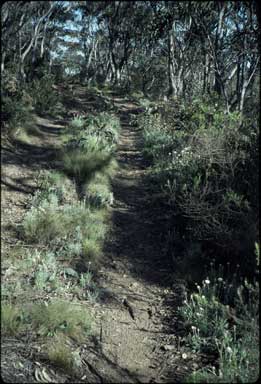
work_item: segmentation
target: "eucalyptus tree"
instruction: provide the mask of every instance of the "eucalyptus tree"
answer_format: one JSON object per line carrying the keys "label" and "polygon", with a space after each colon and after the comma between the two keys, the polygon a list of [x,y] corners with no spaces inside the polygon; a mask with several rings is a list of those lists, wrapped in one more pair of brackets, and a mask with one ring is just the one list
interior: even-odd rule
{"label": "eucalyptus tree", "polygon": [[260,55],[259,48],[260,27],[257,12],[257,2],[230,2],[150,1],[97,1],[93,2],[77,1],[41,1],[37,2],[9,1],[2,6],[2,49],[1,62],[2,74],[8,69],[14,71],[21,81],[33,79],[37,74],[41,66],[52,72],[58,64],[67,73],[77,75],[81,83],[93,81],[141,89],[145,95],[149,94],[191,98],[197,95],[205,95],[211,97],[214,92],[224,102],[227,112],[236,109],[242,112],[247,98],[257,86]]}

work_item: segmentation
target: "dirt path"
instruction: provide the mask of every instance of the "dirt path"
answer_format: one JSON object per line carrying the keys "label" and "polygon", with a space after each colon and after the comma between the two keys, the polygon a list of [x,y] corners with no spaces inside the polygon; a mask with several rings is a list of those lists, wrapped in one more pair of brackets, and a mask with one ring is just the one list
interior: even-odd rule
{"label": "dirt path", "polygon": [[130,125],[130,113],[138,113],[137,106],[122,100],[115,98],[115,104],[119,106],[122,129],[117,158],[120,165],[120,169],[114,181],[113,188],[115,200],[113,211],[113,233],[105,249],[105,265],[100,272],[100,284],[102,288],[100,302],[101,306],[97,309],[96,318],[100,317],[99,326],[99,339],[100,353],[89,353],[86,359],[96,374],[96,382],[139,383],[156,383],[177,381],[187,372],[188,368],[184,366],[178,346],[178,324],[176,324],[175,310],[181,297],[179,288],[174,292],[170,287],[171,265],[164,259],[160,239],[160,228],[156,228],[153,218],[154,213],[148,203],[150,194],[144,180],[146,169],[141,151],[142,145],[141,133],[138,128]]}

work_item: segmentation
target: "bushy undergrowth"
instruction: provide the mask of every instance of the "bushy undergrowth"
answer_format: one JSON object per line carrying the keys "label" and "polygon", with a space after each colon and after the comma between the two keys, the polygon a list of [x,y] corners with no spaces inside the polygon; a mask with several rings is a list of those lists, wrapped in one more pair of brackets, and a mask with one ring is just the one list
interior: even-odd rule
{"label": "bushy undergrowth", "polygon": [[70,304],[66,301],[54,301],[46,305],[44,304],[34,304],[29,311],[32,321],[32,326],[37,329],[38,333],[43,336],[52,336],[57,333],[63,333],[77,340],[80,340],[90,332],[90,317],[88,311],[78,304]]}
{"label": "bushy undergrowth", "polygon": [[2,333],[10,335],[17,335],[24,331],[34,330],[37,335],[52,337],[57,334],[64,334],[76,340],[82,340],[90,333],[91,325],[91,319],[88,311],[78,304],[76,303],[69,303],[66,301],[56,300],[49,303],[42,303],[28,304],[25,308],[25,306],[10,304],[3,304],[2,309]]}
{"label": "bushy undergrowth", "polygon": [[176,215],[183,217],[183,232],[189,240],[211,241],[217,245],[221,243],[227,254],[234,253],[235,258],[241,258],[248,270],[254,267],[253,250],[254,243],[258,237],[257,227],[258,219],[258,136],[257,127],[246,120],[241,125],[240,116],[236,113],[226,114],[216,105],[196,101],[187,107],[186,112],[164,111],[157,113],[148,112],[140,118],[139,124],[144,128],[144,154],[152,161],[154,176]]}
{"label": "bushy undergrowth", "polygon": [[[144,148],[144,155],[151,163],[150,177],[162,192],[165,204],[168,208],[169,221],[166,225],[165,239],[176,268],[182,265],[183,278],[193,279],[198,282],[203,270],[202,266],[212,259],[212,267],[202,284],[197,283],[198,292],[190,294],[179,311],[190,331],[186,339],[187,346],[195,352],[217,355],[216,367],[209,367],[196,372],[188,378],[188,382],[246,382],[255,381],[258,376],[259,347],[258,322],[259,288],[256,278],[258,274],[254,245],[258,240],[258,134],[257,125],[246,118],[242,121],[238,113],[225,114],[217,102],[206,102],[202,100],[196,100],[189,105],[167,103],[147,110],[139,119],[138,123],[143,128]],[[219,269],[214,266],[221,262],[231,269],[224,274],[221,263]],[[250,277],[251,284],[244,276]]]}
{"label": "bushy undergrowth", "polygon": [[113,194],[111,190],[111,183],[110,181],[118,165],[112,161],[107,169],[102,173],[98,173],[93,177],[91,181],[84,184],[82,189],[84,197],[85,202],[92,207],[97,208],[110,207],[113,203]]}
{"label": "bushy undergrowth", "polygon": [[81,236],[83,239],[87,238],[87,239],[91,238],[96,241],[102,240],[105,236],[106,228],[104,221],[105,216],[105,212],[101,211],[92,211],[83,203],[60,205],[58,203],[56,195],[50,194],[48,200],[44,199],[38,207],[32,207],[25,216],[22,227],[22,233],[25,239],[30,242],[47,245],[60,246],[75,242],[77,237]]}
{"label": "bushy undergrowth", "polygon": [[[106,120],[103,116],[99,125],[97,116],[95,121],[103,130],[95,135],[93,126],[89,126],[83,118],[74,119],[67,132],[63,156],[63,169],[73,177],[72,181],[63,173],[42,171],[37,179],[40,189],[34,194],[29,202],[30,208],[26,214],[20,228],[20,232],[23,239],[31,244],[42,247],[47,247],[57,255],[68,260],[74,268],[81,259],[81,268],[87,270],[96,269],[102,252],[102,244],[106,236],[109,213],[107,208],[113,203],[113,197],[110,182],[117,168],[117,164],[112,155],[118,138],[112,140],[106,136],[108,127],[104,125]],[[35,285],[39,288],[45,287],[50,280],[50,271],[43,265],[35,275]],[[118,122],[112,118],[112,128],[116,128]],[[79,183],[81,188],[81,196],[79,196]],[[85,131],[83,124],[87,124]]]}
{"label": "bushy undergrowth", "polygon": [[47,73],[43,75],[40,79],[36,79],[32,82],[28,88],[28,92],[32,99],[32,103],[34,108],[37,113],[54,113],[56,110],[56,106],[60,99],[58,93],[53,89],[54,79],[53,75]]}
{"label": "bushy undergrowth", "polygon": [[186,345],[195,352],[203,352],[208,354],[215,353],[218,357],[216,367],[206,367],[192,374],[188,379],[189,382],[255,382],[259,375],[259,282],[248,283],[247,279],[240,283],[239,276],[234,275],[233,277],[225,276],[220,269],[219,274],[212,268],[209,275],[202,283],[202,285],[197,284],[197,293],[193,293],[184,301],[183,305],[180,309],[180,313],[190,330],[186,338]]}
{"label": "bushy undergrowth", "polygon": [[1,87],[2,116],[3,122],[8,124],[11,128],[23,125],[25,123],[31,118],[32,106],[32,100],[30,96],[26,92],[22,90],[14,74],[10,73],[6,73],[2,80]]}
{"label": "bushy undergrowth", "polygon": [[55,171],[49,172],[51,171],[41,171],[39,174],[37,182],[38,182],[39,190],[31,197],[30,202],[30,206],[38,207],[44,199],[50,199],[50,196],[56,195],[58,203],[62,203],[69,202],[75,197],[74,190],[74,186],[72,182],[64,175],[60,172]]}
{"label": "bushy undergrowth", "polygon": [[47,345],[47,352],[48,360],[56,366],[71,374],[72,372],[76,374],[81,366],[81,359],[78,351],[73,351],[68,342],[68,340],[60,336],[56,336],[52,342]]}
{"label": "bushy undergrowth", "polygon": [[[35,250],[30,247],[26,250],[22,247],[16,254],[15,266],[10,267],[8,277],[4,279],[2,286],[2,334],[16,336],[30,332],[41,338],[48,338],[59,334],[63,334],[78,341],[84,340],[89,334],[91,321],[88,311],[75,302],[69,302],[76,297],[92,303],[98,299],[98,288],[94,282],[91,270],[95,270],[98,260],[102,253],[102,245],[107,229],[107,210],[101,209],[92,209],[83,202],[72,200],[69,204],[66,200],[66,191],[62,189],[62,180],[66,184],[64,176],[54,172],[43,172],[39,179],[42,188],[40,192],[33,197],[30,202],[31,207],[25,216],[21,228],[22,239],[30,244],[35,244]],[[47,352],[49,360],[65,369],[71,364],[75,367],[76,361],[73,354],[61,345],[55,349],[50,347]],[[38,303],[37,297],[47,298],[45,302]],[[49,298],[55,296],[56,300],[49,301]],[[80,268],[77,264],[81,261]]]}
{"label": "bushy undergrowth", "polygon": [[[49,296],[50,294],[55,296],[68,298],[77,295],[77,296],[91,301],[98,296],[99,291],[93,279],[93,274],[88,268],[92,268],[91,256],[95,261],[101,253],[101,248],[92,239],[93,245],[91,249],[94,254],[86,253],[89,249],[84,249],[89,246],[85,244],[82,245],[78,243],[79,253],[74,250],[70,249],[54,251],[30,251],[24,252],[23,258],[16,260],[16,267],[13,271],[12,277],[3,282],[1,294],[2,299],[6,306],[3,307],[3,322],[7,328],[16,330],[16,317],[12,315],[12,307],[10,307],[10,302],[19,303],[25,299],[29,301],[36,296],[43,295]],[[83,273],[76,270],[76,267],[72,267],[64,266],[62,262],[68,255],[68,251],[72,257],[76,258],[83,254],[87,259],[87,272]]]}
{"label": "bushy undergrowth", "polygon": [[2,114],[4,122],[12,129],[16,130],[20,127],[25,127],[25,132],[31,130],[30,123],[33,118],[33,112],[40,113],[54,113],[59,102],[59,96],[52,86],[54,81],[52,75],[48,74],[43,75],[42,78],[33,81],[29,83],[21,84],[18,81],[15,75],[10,71],[5,71],[5,74],[1,86]]}
{"label": "bushy undergrowth", "polygon": [[2,303],[1,308],[1,333],[4,335],[14,336],[18,334],[22,331],[23,331],[24,327],[21,321],[21,311],[19,307],[11,305],[12,304],[6,303]]}

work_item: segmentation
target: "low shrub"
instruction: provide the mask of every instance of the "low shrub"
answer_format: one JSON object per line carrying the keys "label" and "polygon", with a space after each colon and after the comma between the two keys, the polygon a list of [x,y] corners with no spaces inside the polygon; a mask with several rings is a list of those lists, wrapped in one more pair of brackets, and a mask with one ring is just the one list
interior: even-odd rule
{"label": "low shrub", "polygon": [[184,301],[183,305],[180,309],[181,316],[186,323],[190,330],[186,338],[187,345],[195,352],[215,353],[218,357],[217,363],[218,369],[206,367],[194,373],[188,378],[189,382],[211,382],[254,382],[259,375],[258,363],[259,359],[259,322],[258,318],[259,314],[259,282],[249,283],[246,279],[240,284],[235,277],[228,279],[222,277],[222,273],[216,274],[213,268],[210,272],[212,278],[207,277],[201,285],[197,284],[198,293],[193,293]]}
{"label": "low shrub", "polygon": [[173,122],[169,124],[170,112],[166,120],[163,112],[154,114],[148,112],[140,119],[139,124],[144,128],[144,151],[151,161],[155,179],[162,190],[168,203],[172,207],[173,215],[184,219],[182,225],[182,236],[186,236],[187,240],[204,241],[212,242],[217,247],[222,243],[222,254],[234,254],[234,258],[244,259],[246,268],[251,272],[254,264],[252,248],[258,237],[257,227],[258,217],[258,191],[256,187],[258,178],[258,158],[257,154],[258,142],[258,133],[255,126],[250,126],[247,120],[241,124],[239,115],[235,113],[225,115],[218,105],[208,104],[197,101],[189,106],[190,122],[186,114],[184,118],[186,123],[180,130],[181,124],[176,122],[180,117],[175,110],[172,114]]}
{"label": "low shrub", "polygon": [[91,115],[85,118],[81,116],[75,117],[70,124],[64,137],[64,145],[62,153],[62,159],[64,171],[69,176],[74,178],[78,186],[88,182],[94,177],[97,172],[113,173],[115,168],[115,159],[113,159],[113,154],[115,149],[115,145],[118,141],[120,125],[118,119],[114,116],[106,113],[102,113],[96,116]]}
{"label": "low shrub", "polygon": [[31,97],[33,102],[33,106],[36,112],[41,114],[44,113],[54,113],[56,106],[59,101],[59,96],[57,92],[53,87],[54,79],[53,75],[49,74],[45,74],[39,79],[35,79],[28,87],[28,92]]}
{"label": "low shrub", "polygon": [[69,133],[73,132],[73,134],[77,133],[84,128],[86,123],[85,122],[84,117],[80,115],[76,115],[78,116],[74,116],[69,125],[67,129],[68,134]]}
{"label": "low shrub", "polygon": [[44,199],[49,201],[52,199],[52,195],[55,195],[57,197],[58,203],[62,203],[67,202],[71,200],[75,197],[74,191],[74,187],[69,179],[62,173],[55,171],[41,171],[37,181],[39,188],[35,194],[31,197],[30,201],[30,205],[35,207],[39,207]]}
{"label": "low shrub", "polygon": [[78,341],[82,341],[90,333],[91,325],[91,319],[88,311],[78,304],[70,303],[63,301],[56,300],[46,304],[33,304],[29,310],[33,328],[39,335],[46,336],[54,336],[55,334],[62,333]]}
{"label": "low shrub", "polygon": [[4,303],[2,304],[1,313],[1,329],[3,334],[15,336],[29,328],[34,330],[38,335],[51,337],[57,334],[64,334],[78,341],[82,341],[90,334],[91,326],[91,317],[87,310],[78,304],[59,300],[56,300],[49,303],[28,303],[21,308],[20,306]]}
{"label": "low shrub", "polygon": [[81,183],[85,182],[89,180],[94,176],[95,172],[101,171],[109,165],[111,158],[111,154],[105,151],[89,151],[86,149],[77,149],[75,150],[71,150],[64,153],[62,158],[63,162],[63,167],[64,171],[68,176],[75,177],[77,183]]}
{"label": "low shrub", "polygon": [[67,140],[73,140],[82,141],[86,140],[88,141],[92,140],[93,135],[98,141],[100,145],[101,142],[106,145],[113,145],[117,143],[119,138],[120,127],[120,123],[118,118],[115,115],[105,112],[94,115],[91,114],[86,116],[82,115],[75,116],[70,123],[68,127],[65,132]]}
{"label": "low shrub", "polygon": [[111,206],[113,203],[113,194],[110,189],[110,185],[96,182],[90,182],[86,187],[85,197],[85,202],[91,206],[98,208]]}
{"label": "low shrub", "polygon": [[48,358],[52,364],[53,364],[57,367],[61,368],[66,371],[70,372],[70,373],[74,371],[75,367],[74,359],[72,353],[71,348],[67,345],[65,341],[60,338],[56,338],[56,340],[48,345],[47,350],[47,354]]}
{"label": "low shrub", "polygon": [[1,89],[2,121],[13,125],[12,123],[20,121],[23,123],[27,120],[28,114],[28,106],[24,100],[21,99],[23,94],[16,77],[14,71],[9,70],[4,73],[2,78],[1,85]]}
{"label": "low shrub", "polygon": [[48,200],[42,200],[40,205],[36,207],[32,207],[26,214],[22,223],[21,231],[24,238],[30,242],[37,243],[48,244],[54,240],[66,236],[66,230],[64,220],[64,216],[60,208],[59,208],[57,196],[55,194],[51,194],[48,196]]}
{"label": "low shrub", "polygon": [[50,200],[43,200],[39,207],[32,207],[25,216],[22,225],[22,235],[31,242],[36,243],[50,245],[50,243],[59,244],[64,244],[69,240],[73,241],[78,229],[84,238],[91,238],[99,240],[105,236],[106,228],[104,221],[106,215],[105,211],[92,211],[83,204],[79,203],[74,205],[67,204],[63,206],[59,206],[56,195],[50,195]]}
{"label": "low shrub", "polygon": [[86,267],[92,268],[92,269],[96,267],[100,257],[102,254],[101,245],[96,241],[92,239],[86,239],[83,241],[82,248],[82,257],[84,264],[85,262]]}
{"label": "low shrub", "polygon": [[[43,294],[55,296],[62,298],[74,297],[76,294],[78,298],[90,301],[97,299],[99,291],[93,280],[93,272],[98,266],[99,259],[102,254],[101,244],[94,240],[83,239],[80,237],[73,240],[68,241],[64,247],[53,251],[27,249],[23,258],[16,261],[16,266],[13,271],[11,280],[9,274],[7,279],[3,275],[1,294],[4,314],[2,326],[6,334],[17,333],[26,329],[26,324],[25,320],[30,312],[26,304],[21,305],[21,302],[28,303]],[[86,273],[79,273],[76,264],[81,259],[81,270],[86,270]],[[10,320],[10,315],[11,309],[14,313],[13,320]],[[69,262],[69,266],[63,265],[66,258]]]}
{"label": "low shrub", "polygon": [[23,321],[23,316],[22,311],[20,307],[9,303],[3,303],[2,301],[1,310],[1,333],[4,335],[12,336],[16,336],[22,332],[25,328],[22,319]]}
{"label": "low shrub", "polygon": [[49,361],[57,367],[62,369],[66,372],[71,374],[72,372],[76,374],[81,366],[82,362],[78,351],[72,351],[72,348],[68,345],[67,340],[60,336],[56,336],[52,342],[47,345],[47,356]]}

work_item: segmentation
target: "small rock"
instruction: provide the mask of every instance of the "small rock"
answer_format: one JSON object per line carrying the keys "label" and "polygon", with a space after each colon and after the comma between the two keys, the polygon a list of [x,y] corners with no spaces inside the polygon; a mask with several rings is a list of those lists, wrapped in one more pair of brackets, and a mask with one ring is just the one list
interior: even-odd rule
{"label": "small rock", "polygon": [[165,345],[161,347],[162,349],[166,351],[170,351],[175,349],[175,346],[173,345]]}

